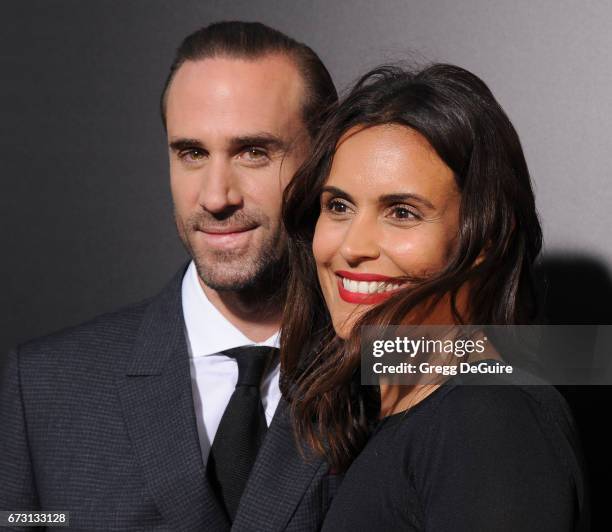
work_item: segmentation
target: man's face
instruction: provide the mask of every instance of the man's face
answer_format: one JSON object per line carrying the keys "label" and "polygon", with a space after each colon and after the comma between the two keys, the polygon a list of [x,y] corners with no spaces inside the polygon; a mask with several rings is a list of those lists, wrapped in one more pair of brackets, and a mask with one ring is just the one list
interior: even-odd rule
{"label": "man's face", "polygon": [[171,187],[179,235],[195,262],[200,277],[205,285],[216,290],[242,290],[256,285],[264,273],[282,258],[285,248],[285,238],[280,220],[282,191],[304,159],[308,148],[308,135],[301,115],[304,93],[302,78],[294,64],[286,56],[274,54],[254,60],[221,57],[185,62],[177,71],[168,92],[166,114],[170,161]]}

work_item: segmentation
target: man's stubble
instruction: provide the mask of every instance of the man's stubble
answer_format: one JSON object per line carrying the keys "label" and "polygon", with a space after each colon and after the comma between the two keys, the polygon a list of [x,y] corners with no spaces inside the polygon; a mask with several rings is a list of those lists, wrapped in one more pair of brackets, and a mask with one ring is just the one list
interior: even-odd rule
{"label": "man's stubble", "polygon": [[[204,212],[194,214],[185,220],[181,219],[175,210],[174,215],[178,234],[186,250],[193,259],[200,280],[208,287],[219,292],[232,292],[250,294],[266,299],[270,298],[277,299],[283,287],[286,276],[287,254],[287,239],[281,223],[272,231],[270,219],[261,213],[247,214],[240,210],[223,219]],[[257,224],[259,230],[263,230],[267,233],[264,239],[255,245],[251,244],[246,249],[232,250],[216,250],[210,248],[199,250],[192,244],[190,237],[203,227],[210,226],[211,222],[219,228],[225,225],[231,226],[237,223],[242,225]]]}

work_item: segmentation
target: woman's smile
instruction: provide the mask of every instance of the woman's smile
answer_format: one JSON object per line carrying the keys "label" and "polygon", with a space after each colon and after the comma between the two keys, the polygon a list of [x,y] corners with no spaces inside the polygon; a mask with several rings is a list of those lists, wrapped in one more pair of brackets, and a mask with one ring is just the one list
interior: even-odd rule
{"label": "woman's smile", "polygon": [[395,278],[377,274],[369,273],[357,273],[343,270],[335,271],[338,282],[338,291],[341,298],[348,303],[367,304],[377,304],[389,298],[398,290],[407,285],[404,282],[395,280]]}

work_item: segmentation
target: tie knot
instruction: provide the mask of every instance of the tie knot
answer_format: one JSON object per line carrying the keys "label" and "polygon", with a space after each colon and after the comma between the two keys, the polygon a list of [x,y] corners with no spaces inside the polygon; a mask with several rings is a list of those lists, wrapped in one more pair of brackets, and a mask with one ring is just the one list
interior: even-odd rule
{"label": "tie knot", "polygon": [[265,370],[272,359],[278,350],[277,348],[266,346],[245,346],[227,350],[222,353],[237,360],[239,372],[238,379],[236,386],[254,386],[259,387]]}

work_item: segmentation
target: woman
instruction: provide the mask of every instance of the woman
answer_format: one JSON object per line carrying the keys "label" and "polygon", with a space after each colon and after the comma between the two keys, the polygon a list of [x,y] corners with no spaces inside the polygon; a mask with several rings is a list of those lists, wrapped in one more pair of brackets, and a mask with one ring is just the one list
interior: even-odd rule
{"label": "woman", "polygon": [[[360,385],[360,327],[370,325],[439,323],[501,325],[530,324],[537,311],[532,269],[541,247],[541,233],[527,166],[515,129],[485,84],[471,73],[451,65],[435,65],[415,73],[384,66],[365,75],[328,119],[315,145],[313,157],[300,169],[285,193],[284,219],[290,239],[291,271],[281,345],[285,392],[292,404],[296,433],[316,451],[327,456],[334,471],[346,473],[322,530],[548,531],[587,529],[588,518],[581,457],[571,415],[561,396],[551,386],[461,386],[459,377],[450,377],[442,386]],[[490,364],[501,357],[493,350],[481,356]]]}

